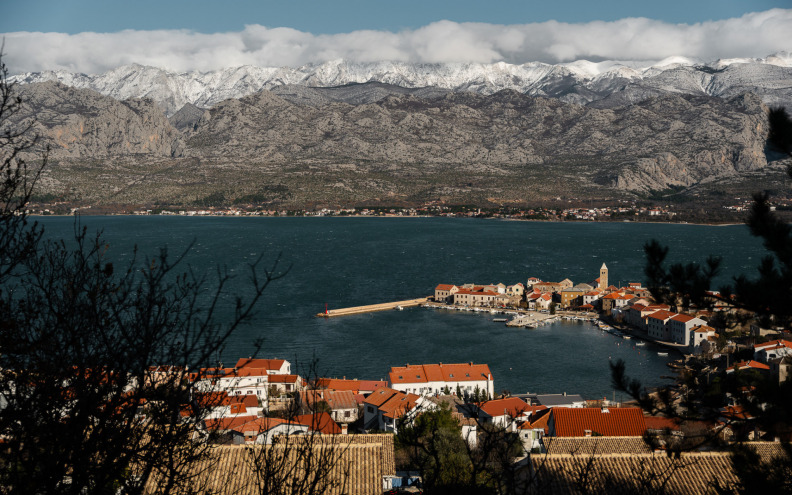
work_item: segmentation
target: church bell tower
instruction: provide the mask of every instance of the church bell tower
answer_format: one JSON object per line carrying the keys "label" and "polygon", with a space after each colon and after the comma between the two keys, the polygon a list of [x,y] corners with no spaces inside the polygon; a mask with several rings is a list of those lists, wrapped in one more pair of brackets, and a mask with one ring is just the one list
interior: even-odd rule
{"label": "church bell tower", "polygon": [[599,284],[598,288],[602,290],[608,287],[608,269],[605,263],[604,262],[602,266],[600,269]]}

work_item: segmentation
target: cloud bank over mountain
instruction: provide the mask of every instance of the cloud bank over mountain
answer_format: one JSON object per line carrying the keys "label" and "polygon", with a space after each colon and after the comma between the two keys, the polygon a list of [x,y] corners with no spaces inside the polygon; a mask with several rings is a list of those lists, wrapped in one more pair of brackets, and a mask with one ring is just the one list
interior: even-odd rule
{"label": "cloud bank over mountain", "polygon": [[658,60],[677,55],[709,61],[720,58],[765,56],[774,52],[792,50],[792,9],[773,9],[730,19],[692,24],[672,24],[645,18],[627,18],[611,22],[599,21],[576,24],[552,21],[528,24],[503,25],[441,21],[416,29],[396,32],[365,30],[339,34],[317,35],[288,28],[270,28],[259,25],[249,25],[239,32],[205,34],[184,30],[166,30],[150,31],[128,30],[112,33],[87,32],[75,34],[24,32],[5,33],[4,60],[13,73],[55,70],[89,73],[98,73],[123,65],[135,63],[178,71],[208,71],[237,66],[292,67],[338,59],[360,62],[393,61],[416,63],[468,62],[489,63],[501,61],[518,64],[535,61],[555,63],[579,60]]}

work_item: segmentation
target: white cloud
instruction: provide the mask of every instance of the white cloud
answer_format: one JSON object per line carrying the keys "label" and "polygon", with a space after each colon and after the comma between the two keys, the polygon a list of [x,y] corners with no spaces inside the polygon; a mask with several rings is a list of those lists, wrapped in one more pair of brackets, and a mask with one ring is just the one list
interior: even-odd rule
{"label": "white cloud", "polygon": [[113,33],[82,33],[71,35],[58,33],[17,32],[5,34],[5,61],[13,73],[62,69],[76,72],[99,73],[121,65],[136,63],[178,71],[205,71],[241,65],[252,65],[268,67],[297,66],[341,58],[365,62],[386,60],[424,63],[447,62],[497,62],[522,63],[536,61],[555,63],[581,59],[598,60],[657,60],[677,55],[709,61],[729,57],[761,57],[780,51],[792,51],[792,9],[774,9],[731,19],[693,24],[672,24],[644,18],[628,18],[610,22],[598,21],[580,24],[549,22],[507,26],[479,23],[436,22],[418,29],[393,32],[364,30],[332,35],[315,35],[288,28],[270,28],[251,24],[240,32],[205,34],[182,30],[139,31],[129,30]]}

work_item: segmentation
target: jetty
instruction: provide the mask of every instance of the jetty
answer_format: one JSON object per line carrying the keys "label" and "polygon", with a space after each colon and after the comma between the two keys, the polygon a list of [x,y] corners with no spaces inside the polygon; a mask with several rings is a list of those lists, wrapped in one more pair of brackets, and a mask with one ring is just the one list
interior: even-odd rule
{"label": "jetty", "polygon": [[427,302],[431,298],[427,297],[392,302],[352,307],[328,310],[316,314],[316,317],[322,317],[327,318],[343,316],[366,313],[418,306]]}

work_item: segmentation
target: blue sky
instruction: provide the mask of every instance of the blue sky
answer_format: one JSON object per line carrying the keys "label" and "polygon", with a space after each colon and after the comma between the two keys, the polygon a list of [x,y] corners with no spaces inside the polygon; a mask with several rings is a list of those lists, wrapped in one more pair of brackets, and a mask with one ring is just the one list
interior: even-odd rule
{"label": "blue sky", "polygon": [[691,23],[732,18],[773,8],[792,8],[792,0],[671,0],[650,2],[638,0],[573,0],[561,1],[497,0],[493,1],[447,0],[403,0],[399,1],[363,0],[228,0],[224,2],[200,0],[3,0],[0,32],[30,31],[57,32],[73,34],[87,31],[108,33],[123,30],[186,29],[202,33],[212,33],[241,30],[247,23],[271,27],[287,27],[316,34],[333,34],[365,29],[395,31],[419,28],[435,21],[476,22],[499,24],[523,24],[554,20],[573,23],[596,21],[612,21],[628,17],[645,17],[670,23]]}
{"label": "blue sky", "polygon": [[722,58],[764,57],[781,52],[792,52],[792,0],[707,0],[651,2],[619,0],[530,1],[408,0],[322,0],[228,0],[224,2],[200,0],[0,0],[0,32],[5,42],[4,59],[12,74],[48,70],[62,70],[95,74],[133,63],[177,71],[207,71],[246,65],[265,67],[297,66],[343,59],[357,62],[456,63],[558,63],[582,60],[659,61],[676,55],[706,62]]}

